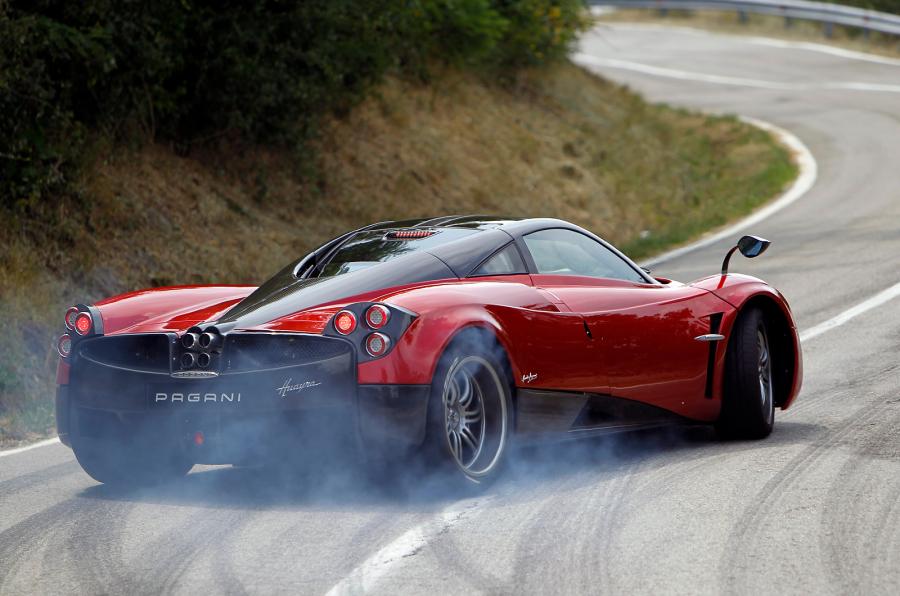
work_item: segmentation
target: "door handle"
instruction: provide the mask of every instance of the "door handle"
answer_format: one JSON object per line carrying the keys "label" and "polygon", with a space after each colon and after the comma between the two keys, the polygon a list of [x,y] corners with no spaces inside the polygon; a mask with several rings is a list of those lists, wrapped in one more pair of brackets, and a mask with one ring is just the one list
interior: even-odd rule
{"label": "door handle", "polygon": [[705,342],[711,342],[724,340],[725,338],[722,334],[706,334],[705,335],[701,335],[694,338],[696,341]]}

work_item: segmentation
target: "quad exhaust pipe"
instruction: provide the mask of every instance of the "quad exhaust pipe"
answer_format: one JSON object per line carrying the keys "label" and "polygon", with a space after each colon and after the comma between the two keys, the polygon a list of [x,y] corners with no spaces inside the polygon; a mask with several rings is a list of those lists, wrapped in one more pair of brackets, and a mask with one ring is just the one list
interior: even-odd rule
{"label": "quad exhaust pipe", "polygon": [[198,346],[200,341],[200,335],[196,333],[186,333],[182,338],[181,342],[183,347],[186,349],[192,349]]}
{"label": "quad exhaust pipe", "polygon": [[219,343],[220,343],[221,337],[219,334],[211,332],[205,332],[199,336],[199,346],[204,349],[213,349],[217,348]]}
{"label": "quad exhaust pipe", "polygon": [[190,352],[187,352],[181,355],[181,365],[182,369],[188,369],[193,367],[196,362],[196,358],[194,354]]}
{"label": "quad exhaust pipe", "polygon": [[221,334],[213,327],[208,331],[202,332],[198,329],[195,331],[190,331],[184,334],[181,339],[181,345],[185,351],[181,357],[180,362],[182,370],[190,369],[196,366],[204,369],[210,366],[213,358],[212,353],[219,351],[223,342]]}

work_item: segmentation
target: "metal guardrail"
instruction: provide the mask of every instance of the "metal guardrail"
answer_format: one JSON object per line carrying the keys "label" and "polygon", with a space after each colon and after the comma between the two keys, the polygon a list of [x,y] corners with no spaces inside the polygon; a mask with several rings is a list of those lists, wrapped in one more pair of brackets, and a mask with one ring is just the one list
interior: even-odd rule
{"label": "metal guardrail", "polygon": [[[900,36],[900,15],[896,15],[837,4],[826,3],[803,0],[588,0],[589,5],[623,8],[645,8],[661,10],[700,10],[733,11],[739,14],[754,13],[779,16],[789,19],[808,20],[821,22],[827,25],[841,25],[859,28],[865,31],[873,31]],[[826,28],[826,34],[830,34],[830,30]]]}

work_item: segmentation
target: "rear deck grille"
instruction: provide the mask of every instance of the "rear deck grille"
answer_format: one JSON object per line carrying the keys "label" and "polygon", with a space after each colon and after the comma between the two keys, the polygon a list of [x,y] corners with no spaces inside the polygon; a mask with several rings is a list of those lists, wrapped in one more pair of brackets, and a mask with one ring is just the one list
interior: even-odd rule
{"label": "rear deck grille", "polygon": [[165,334],[142,334],[100,337],[84,341],[78,348],[78,353],[82,357],[104,365],[139,371],[162,373],[168,373],[170,369],[170,337]]}
{"label": "rear deck grille", "polygon": [[270,334],[236,334],[226,336],[224,351],[224,372],[233,372],[263,370],[317,362],[347,354],[352,351],[349,345],[341,340],[316,336],[293,334],[274,335]]}

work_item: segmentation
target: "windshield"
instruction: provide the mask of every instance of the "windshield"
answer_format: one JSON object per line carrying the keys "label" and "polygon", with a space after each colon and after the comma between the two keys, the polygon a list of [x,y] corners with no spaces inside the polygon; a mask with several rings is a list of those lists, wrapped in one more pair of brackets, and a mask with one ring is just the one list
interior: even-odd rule
{"label": "windshield", "polygon": [[478,233],[478,230],[457,228],[423,229],[416,228],[416,233],[431,233],[425,238],[393,238],[392,234],[399,230],[375,230],[362,232],[345,242],[321,269],[318,277],[330,277],[362,269],[397,258],[416,251],[425,250]]}

